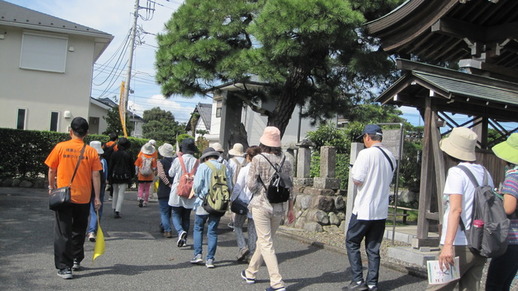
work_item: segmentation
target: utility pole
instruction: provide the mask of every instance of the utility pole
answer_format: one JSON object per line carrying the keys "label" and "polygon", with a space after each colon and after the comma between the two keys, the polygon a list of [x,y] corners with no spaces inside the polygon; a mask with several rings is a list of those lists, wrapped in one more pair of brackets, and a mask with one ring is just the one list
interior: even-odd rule
{"label": "utility pole", "polygon": [[127,122],[126,117],[126,113],[128,109],[128,101],[129,97],[131,76],[133,59],[135,43],[137,28],[137,23],[139,15],[138,13],[139,7],[139,0],[135,0],[134,11],[133,15],[134,19],[132,28],[131,32],[129,52],[129,56],[127,73],[126,80],[123,84],[124,89],[122,93],[123,95],[120,102],[124,104],[124,112],[121,112],[121,120],[124,133],[126,137],[128,136],[126,126]]}

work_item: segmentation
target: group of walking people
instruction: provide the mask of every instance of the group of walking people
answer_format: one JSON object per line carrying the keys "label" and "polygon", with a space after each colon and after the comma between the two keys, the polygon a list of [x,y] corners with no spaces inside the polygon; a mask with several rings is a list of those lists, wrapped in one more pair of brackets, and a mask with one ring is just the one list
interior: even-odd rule
{"label": "group of walking people", "polygon": [[[266,290],[286,290],[280,273],[273,243],[273,236],[287,213],[289,223],[294,220],[292,195],[287,202],[269,203],[264,183],[268,183],[277,170],[291,179],[293,170],[290,161],[286,160],[282,151],[280,130],[275,127],[266,127],[260,139],[260,145],[248,148],[245,153],[242,144],[236,144],[229,153],[232,157],[228,162],[222,155],[223,148],[217,144],[204,150],[199,159],[194,156],[198,151],[192,138],[183,139],[179,152],[175,153],[172,145],[166,143],[157,148],[161,156],[159,160],[153,142],[148,142],[142,148],[135,161],[129,151],[131,144],[128,139],[110,136],[110,141],[103,146],[97,141],[92,141],[89,146],[83,143],[89,127],[85,118],[77,117],[72,120],[69,132],[71,140],[57,144],[44,162],[48,167],[49,193],[55,188],[71,185],[71,203],[55,212],[54,257],[58,276],[65,279],[73,279],[73,272],[81,269],[81,262],[84,258],[84,242],[87,235],[89,240],[94,241],[98,220],[102,214],[102,205],[106,183],[111,185],[114,218],[120,218],[124,193],[134,176],[138,174],[138,202],[141,207],[147,206],[151,184],[158,178],[157,194],[164,237],[172,237],[172,227],[178,234],[177,247],[187,246],[191,212],[195,211],[193,234],[194,256],[190,263],[199,264],[204,262],[207,268],[214,268],[218,241],[217,228],[222,215],[210,211],[205,205],[214,185],[215,173],[219,174],[228,198],[246,206],[247,212],[232,215],[238,248],[237,260],[249,259],[248,267],[238,275],[249,284],[255,283],[257,273],[264,260],[268,270],[271,286]],[[207,253],[204,260],[202,247],[205,224],[207,224]],[[244,237],[243,226],[248,218],[248,243]],[[76,163],[78,170],[74,180],[72,174]],[[281,163],[283,167],[273,168]],[[184,189],[187,184],[188,191]]]}
{"label": "group of walking people", "polygon": [[[165,143],[157,149],[162,158],[158,160],[152,143],[146,142],[135,162],[129,152],[130,142],[124,138],[118,138],[116,151],[113,144],[102,147],[100,142],[92,141],[89,147],[83,143],[88,130],[88,122],[79,116],[72,120],[69,132],[71,140],[57,144],[44,162],[48,167],[49,194],[55,188],[71,185],[71,203],[55,212],[54,251],[55,264],[60,278],[71,279],[84,257],[84,243],[86,234],[95,241],[96,222],[102,211],[104,183],[111,183],[113,190],[112,206],[115,217],[119,217],[125,189],[139,171],[139,206],[146,206],[150,188],[144,183],[152,183],[156,174],[159,180],[158,195],[161,223],[165,237],[172,237],[172,227],[178,235],[177,247],[187,246],[191,212],[195,211],[193,235],[193,264],[205,263],[207,268],[214,268],[218,241],[217,229],[222,214],[215,214],[206,207],[206,197],[211,194],[216,172],[220,174],[229,197],[236,204],[246,204],[246,211],[235,213],[233,220],[238,248],[237,260],[248,259],[248,267],[239,274],[248,285],[254,283],[260,267],[265,262],[271,284],[267,290],[285,290],[285,284],[280,273],[272,239],[285,215],[289,223],[294,222],[292,190],[284,202],[272,201],[267,185],[276,173],[289,177],[293,176],[292,164],[281,151],[281,137],[279,129],[270,126],[265,128],[259,146],[248,147],[245,154],[242,145],[236,144],[229,153],[238,159],[224,160],[219,144],[205,149],[198,160],[194,155],[198,151],[192,138],[182,140],[179,152],[175,153],[172,145]],[[394,157],[382,144],[383,130],[377,125],[366,125],[361,137],[366,147],[357,157],[350,174],[357,191],[346,235],[346,246],[351,267],[351,282],[346,290],[378,290],[380,258],[379,252],[387,216],[388,189],[397,165]],[[486,169],[476,162],[475,149],[478,137],[471,129],[458,127],[440,142],[440,148],[456,165],[448,170],[443,193],[445,208],[440,241],[441,247],[439,263],[445,270],[453,266],[455,257],[459,257],[460,279],[443,284],[429,285],[427,290],[454,290],[458,284],[459,290],[481,290],[480,281],[486,258],[471,252],[464,229],[470,229],[475,187],[468,174],[468,170],[479,184],[485,183],[494,188],[494,182]],[[503,196],[503,207],[510,220],[507,249],[503,256],[491,259],[485,284],[486,290],[508,290],[518,270],[518,221],[517,212],[518,190],[518,133],[514,133],[505,141],[494,146],[492,150],[506,165],[506,175],[498,190]],[[367,275],[364,281],[359,244],[365,239],[368,262]],[[202,247],[205,224],[207,224],[207,253],[204,260]],[[248,219],[248,243],[244,237],[242,227]],[[113,149],[108,164],[103,159],[103,153]],[[150,168],[151,176],[144,175],[143,167]]]}

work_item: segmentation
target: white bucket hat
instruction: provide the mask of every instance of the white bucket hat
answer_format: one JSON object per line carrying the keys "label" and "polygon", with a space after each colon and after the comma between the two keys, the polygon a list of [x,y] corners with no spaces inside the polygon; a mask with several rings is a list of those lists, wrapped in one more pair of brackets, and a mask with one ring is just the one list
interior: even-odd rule
{"label": "white bucket hat", "polygon": [[103,154],[104,152],[103,148],[102,150],[101,142],[99,141],[91,141],[89,145],[95,149],[97,150],[98,154]]}
{"label": "white bucket hat", "polygon": [[230,155],[237,156],[243,156],[245,155],[243,145],[240,143],[236,143],[232,146],[234,147],[228,152]]}
{"label": "white bucket hat", "polygon": [[144,144],[141,149],[142,153],[149,155],[153,154],[155,151],[155,147],[154,149],[153,145],[148,142],[149,143]]}
{"label": "white bucket hat", "polygon": [[158,151],[159,152],[161,156],[166,157],[173,157],[174,155],[174,149],[172,145],[168,143],[164,143],[163,145],[159,146]]}
{"label": "white bucket hat", "polygon": [[440,141],[440,149],[449,155],[462,161],[475,161],[476,159],[475,149],[478,137],[476,133],[471,130],[471,129],[463,127],[454,128],[448,137],[444,138]]}
{"label": "white bucket hat", "polygon": [[221,144],[219,143],[215,143],[210,146],[216,151],[222,153],[224,152],[224,150]]}

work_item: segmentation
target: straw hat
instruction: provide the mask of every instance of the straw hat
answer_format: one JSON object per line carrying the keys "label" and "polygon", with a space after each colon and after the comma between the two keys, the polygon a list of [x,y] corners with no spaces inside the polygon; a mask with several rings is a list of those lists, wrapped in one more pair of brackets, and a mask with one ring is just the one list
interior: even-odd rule
{"label": "straw hat", "polygon": [[174,149],[172,145],[168,143],[164,143],[163,145],[159,146],[158,151],[159,152],[161,156],[166,157],[173,157],[174,155]]}
{"label": "straw hat", "polygon": [[218,158],[220,155],[220,153],[213,148],[211,147],[207,147],[203,152],[202,156],[200,157],[200,161],[204,161],[207,158],[212,156],[216,158]]}
{"label": "straw hat", "polygon": [[240,143],[236,143],[232,146],[234,147],[228,152],[230,155],[237,156],[243,156],[245,155],[243,145]]}
{"label": "straw hat", "polygon": [[155,147],[154,149],[153,145],[148,142],[149,143],[147,143],[142,146],[141,151],[143,154],[150,155],[154,153],[155,151]]}
{"label": "straw hat", "polygon": [[101,142],[99,141],[91,141],[89,145],[92,147],[97,150],[98,154],[103,154],[104,152],[104,151],[101,146]]}
{"label": "straw hat", "polygon": [[271,147],[281,147],[281,142],[280,131],[277,127],[271,126],[269,126],[264,129],[263,134],[260,139],[260,143],[266,146]]}
{"label": "straw hat", "polygon": [[221,144],[219,143],[215,143],[210,146],[216,151],[222,153],[224,152],[224,150]]}
{"label": "straw hat", "polygon": [[453,129],[449,136],[445,138],[440,141],[440,149],[449,155],[462,161],[476,161],[475,148],[478,137],[476,133],[471,130],[471,129],[463,127],[458,127]]}
{"label": "straw hat", "polygon": [[513,133],[508,137],[506,141],[500,143],[491,148],[493,152],[494,152],[496,156],[510,163],[517,164],[518,164],[518,133]]}

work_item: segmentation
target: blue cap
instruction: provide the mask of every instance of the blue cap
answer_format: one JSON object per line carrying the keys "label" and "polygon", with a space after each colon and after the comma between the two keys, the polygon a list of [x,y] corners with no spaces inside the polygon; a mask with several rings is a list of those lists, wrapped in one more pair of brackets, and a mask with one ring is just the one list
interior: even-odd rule
{"label": "blue cap", "polygon": [[368,124],[368,126],[367,124],[359,137],[358,135],[358,139],[362,137],[366,134],[383,136],[383,133],[381,127],[375,124]]}

